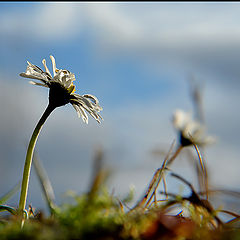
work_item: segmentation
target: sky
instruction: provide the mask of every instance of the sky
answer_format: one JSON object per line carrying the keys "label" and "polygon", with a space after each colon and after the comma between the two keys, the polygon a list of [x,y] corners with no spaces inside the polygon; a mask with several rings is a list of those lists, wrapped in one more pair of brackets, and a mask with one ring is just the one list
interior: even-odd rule
{"label": "sky", "polygon": [[[112,171],[108,185],[109,190],[121,197],[127,194],[134,185],[136,200],[142,195],[156,169],[161,166],[165,155],[153,156],[151,152],[157,149],[166,153],[177,136],[171,121],[173,112],[178,109],[194,113],[194,107],[190,94],[189,79],[193,78],[202,90],[203,106],[207,133],[217,137],[216,143],[204,149],[212,187],[218,187],[239,190],[239,151],[240,119],[239,108],[240,70],[239,66],[240,52],[240,4],[236,2],[180,2],[39,2],[0,2],[0,107],[1,111],[0,136],[1,165],[0,172],[0,197],[21,180],[27,145],[36,124],[48,103],[48,89],[28,84],[28,79],[20,78],[19,73],[24,72],[28,61],[42,68],[41,60],[45,58],[51,70],[50,54],[54,56],[58,68],[68,69],[76,75],[76,94],[93,94],[98,98],[103,109],[102,114],[104,120],[100,125],[90,116],[88,125],[84,124],[70,104],[55,110],[43,127],[37,143],[36,149],[52,183],[58,203],[64,202],[64,193],[71,189],[80,194],[88,190],[94,157],[99,146],[104,150],[104,165]],[[28,202],[37,208],[45,208],[46,204],[42,198],[39,182],[32,168],[28,198]],[[173,170],[196,184],[196,174],[183,152],[174,164]],[[168,177],[167,181],[172,192],[178,192],[182,184]],[[19,192],[9,202],[17,207],[19,196]]]}

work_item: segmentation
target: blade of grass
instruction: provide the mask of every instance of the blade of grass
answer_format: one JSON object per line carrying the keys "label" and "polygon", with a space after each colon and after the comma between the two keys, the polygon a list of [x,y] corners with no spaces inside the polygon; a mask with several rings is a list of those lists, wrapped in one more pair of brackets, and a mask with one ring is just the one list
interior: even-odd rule
{"label": "blade of grass", "polygon": [[[240,198],[240,192],[232,190],[222,189],[208,189],[208,193],[211,194],[221,193],[222,194],[231,195],[237,198]],[[204,192],[200,192],[197,194],[201,195],[205,195],[206,194],[205,191]]]}
{"label": "blade of grass", "polygon": [[103,169],[103,151],[101,147],[100,147],[96,150],[95,157],[93,163],[93,169],[91,181],[90,188],[88,195],[89,200],[92,200],[95,195],[99,190],[102,185],[106,180],[109,175],[110,171]]}
{"label": "blade of grass", "polygon": [[47,205],[51,214],[53,214],[57,211],[57,207],[55,203],[55,197],[51,182],[50,181],[48,176],[43,166],[40,161],[39,157],[37,156],[36,151],[34,151],[33,156],[33,164],[38,178],[41,186],[42,192],[47,203]]}
{"label": "blade of grass", "polygon": [[206,165],[204,162],[203,158],[202,157],[199,149],[195,143],[193,143],[195,149],[197,153],[200,165],[203,175],[204,181],[204,185],[206,193],[206,198],[208,201],[208,177]]}
{"label": "blade of grass", "polygon": [[204,114],[202,100],[202,93],[203,91],[202,84],[200,85],[196,83],[194,76],[190,76],[189,80],[190,90],[190,96],[192,100],[193,104],[193,108],[195,109],[195,112],[197,119],[203,123],[204,123]]}
{"label": "blade of grass", "polygon": [[218,210],[221,212],[225,213],[229,215],[234,216],[234,218],[225,223],[228,224],[226,225],[232,224],[240,220],[240,215],[230,211],[226,210]]}
{"label": "blade of grass", "polygon": [[0,212],[5,211],[7,211],[14,215],[17,215],[17,212],[15,208],[5,205],[0,205]]}
{"label": "blade of grass", "polygon": [[181,146],[180,144],[179,146],[173,155],[168,161],[166,165],[166,166],[170,166],[172,163],[176,158],[183,148],[182,144]]}
{"label": "blade of grass", "polygon": [[174,145],[174,142],[173,142],[162,164],[161,168],[158,168],[155,172],[153,177],[145,194],[143,198],[137,204],[133,209],[137,208],[138,207],[147,207],[150,203],[152,199],[155,194],[155,192],[163,176],[163,174],[166,169],[167,161]]}
{"label": "blade of grass", "polygon": [[11,190],[1,197],[0,198],[0,204],[2,204],[6,202],[8,200],[20,189],[21,184],[20,180]]}

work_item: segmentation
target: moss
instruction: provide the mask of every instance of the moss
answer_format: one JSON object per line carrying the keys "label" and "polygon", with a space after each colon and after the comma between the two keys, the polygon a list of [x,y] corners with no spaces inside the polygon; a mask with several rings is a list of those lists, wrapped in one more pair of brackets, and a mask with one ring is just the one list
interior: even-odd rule
{"label": "moss", "polygon": [[222,240],[228,239],[232,240],[236,240],[240,239],[240,230],[239,226],[231,224],[218,226],[217,223],[215,226],[210,224],[214,219],[205,209],[197,208],[191,203],[183,203],[182,207],[186,208],[189,213],[189,217],[184,217],[180,215],[174,216],[166,213],[166,206],[164,209],[159,205],[153,205],[147,209],[141,207],[124,213],[122,206],[117,199],[112,196],[105,189],[99,193],[92,195],[84,194],[80,196],[74,196],[74,204],[65,204],[58,208],[60,209],[54,216],[46,217],[40,213],[26,221],[22,230],[19,221],[16,217],[2,218],[0,226],[0,240],[79,240],[83,239],[120,240],[139,240],[137,239],[150,240],[161,239],[165,240],[172,239],[213,240],[217,239]]}

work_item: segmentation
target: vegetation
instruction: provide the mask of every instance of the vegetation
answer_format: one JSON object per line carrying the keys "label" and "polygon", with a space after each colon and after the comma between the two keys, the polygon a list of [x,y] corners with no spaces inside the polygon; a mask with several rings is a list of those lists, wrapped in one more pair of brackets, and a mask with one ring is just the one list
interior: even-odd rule
{"label": "vegetation", "polygon": [[[182,111],[177,111],[174,116],[173,122],[178,132],[179,138],[175,152],[173,150],[176,145],[172,144],[161,165],[155,172],[142,199],[137,202],[134,207],[129,208],[128,204],[133,200],[131,191],[123,200],[109,193],[105,183],[109,172],[103,167],[103,153],[100,149],[96,155],[93,170],[92,182],[88,192],[81,195],[71,193],[74,203],[66,203],[60,206],[56,206],[53,190],[47,175],[36,154],[34,148],[39,131],[36,136],[27,156],[26,162],[28,161],[26,172],[30,171],[32,158],[49,210],[50,215],[34,209],[30,206],[25,211],[25,204],[29,174],[23,174],[25,185],[22,189],[19,209],[4,204],[20,187],[19,183],[0,199],[0,212],[4,212],[0,216],[0,240],[47,240],[62,240],[95,239],[104,240],[119,239],[128,240],[132,239],[155,240],[159,239],[164,240],[173,239],[184,240],[217,239],[221,240],[230,239],[235,240],[240,239],[239,214],[230,211],[214,208],[208,197],[217,190],[209,189],[207,165],[201,154],[201,149],[211,142],[214,138],[203,136],[202,123],[194,121]],[[191,183],[171,170],[171,166],[185,147],[194,149],[197,157],[191,157],[192,162],[197,169],[196,173],[201,191],[197,192]],[[175,178],[191,190],[189,196],[173,194],[167,191],[166,175]],[[193,88],[192,95],[199,119],[203,122],[201,99],[197,88]],[[99,120],[97,113],[100,109],[95,97],[85,94],[84,102],[88,98],[93,98],[96,102],[86,105],[85,109],[92,113],[95,119]],[[46,83],[52,92],[52,78],[37,67],[29,63],[32,72],[48,76]],[[70,97],[72,89],[72,80],[63,89],[65,98]],[[218,190],[220,192],[239,197],[240,193],[226,190]],[[226,213],[232,218],[226,222],[220,218],[219,213]],[[64,70],[63,74],[67,80],[69,71]],[[44,65],[47,73],[50,70]],[[163,190],[159,187],[163,183]]]}
{"label": "vegetation", "polygon": [[[47,216],[42,212],[34,210],[30,205],[28,211],[28,218],[21,229],[21,216],[17,214],[17,210],[13,208],[2,208],[2,210],[8,211],[12,214],[2,216],[0,224],[0,239],[31,239],[35,240],[50,239],[66,240],[75,239],[144,239],[148,240],[153,239],[239,239],[240,234],[240,230],[238,222],[240,218],[237,214],[219,209],[215,210],[206,198],[206,192],[197,193],[192,185],[186,180],[177,174],[170,171],[166,166],[171,158],[169,152],[160,169],[156,170],[142,199],[131,209],[127,208],[128,203],[132,201],[133,194],[131,191],[124,199],[120,200],[112,194],[110,194],[104,184],[108,176],[108,172],[102,166],[103,155],[102,151],[98,151],[95,160],[94,172],[91,186],[88,193],[80,195],[71,193],[74,203],[66,203],[61,206],[55,206],[53,197],[49,197],[49,182],[42,185],[51,214]],[[159,185],[165,178],[166,171],[171,172],[170,175],[182,182],[191,189],[191,194],[188,196],[177,195],[167,192],[165,188],[161,192]],[[223,222],[218,216],[219,212],[224,212],[233,216],[229,222]],[[34,154],[34,162],[39,162],[38,158]],[[157,195],[166,196],[159,201]],[[240,193],[228,191],[229,194],[238,194]],[[174,209],[178,211],[177,215],[172,213]],[[7,195],[9,196],[14,193],[14,189]],[[210,188],[208,194],[212,194]],[[35,169],[39,172],[39,167]]]}

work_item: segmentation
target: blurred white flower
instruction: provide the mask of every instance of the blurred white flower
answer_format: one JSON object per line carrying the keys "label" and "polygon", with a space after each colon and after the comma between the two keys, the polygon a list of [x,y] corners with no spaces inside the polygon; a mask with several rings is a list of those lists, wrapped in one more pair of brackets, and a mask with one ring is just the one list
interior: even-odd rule
{"label": "blurred white flower", "polygon": [[174,126],[177,130],[179,134],[180,138],[180,142],[182,146],[187,146],[193,144],[193,143],[200,146],[207,145],[215,142],[216,138],[212,136],[207,136],[205,135],[206,127],[202,124],[199,122],[193,120],[192,117],[191,113],[187,113],[179,109],[174,112],[172,121]]}
{"label": "blurred white flower", "polygon": [[88,117],[85,111],[86,110],[96,121],[100,123],[100,119],[103,119],[99,113],[102,109],[102,107],[100,107],[98,99],[95,96],[88,94],[83,95],[75,94],[75,86],[72,84],[75,79],[75,75],[67,70],[57,69],[54,57],[50,56],[52,62],[53,70],[53,78],[47,66],[45,58],[42,61],[45,69],[45,73],[43,70],[27,61],[28,65],[25,73],[20,73],[20,76],[28,78],[40,80],[40,82],[30,81],[31,84],[46,87],[50,89],[49,94],[49,104],[53,106],[53,107],[57,107],[62,106],[68,103],[71,103],[77,112],[78,116],[82,118],[85,123],[88,123]]}

